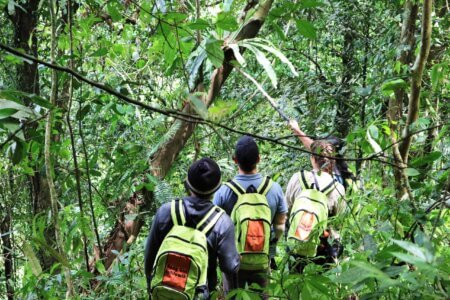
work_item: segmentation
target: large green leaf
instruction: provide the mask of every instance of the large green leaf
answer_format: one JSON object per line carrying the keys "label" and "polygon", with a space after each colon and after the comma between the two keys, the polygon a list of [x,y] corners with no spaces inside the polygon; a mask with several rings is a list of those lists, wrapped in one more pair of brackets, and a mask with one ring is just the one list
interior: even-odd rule
{"label": "large green leaf", "polygon": [[122,17],[120,12],[121,8],[119,7],[119,3],[115,1],[108,1],[107,8],[107,10],[113,22],[115,22],[120,21]]}
{"label": "large green leaf", "polygon": [[410,176],[411,177],[420,175],[420,173],[417,169],[411,168],[406,168],[405,170],[405,174],[406,176]]}
{"label": "large green leaf", "polygon": [[300,19],[296,21],[297,28],[300,34],[307,38],[312,39],[316,39],[317,33],[315,28],[313,24],[306,20]]}
{"label": "large green leaf", "polygon": [[264,54],[264,53],[259,50],[255,47],[252,44],[243,42],[241,45],[245,47],[255,54],[255,56],[258,62],[264,69],[274,87],[277,87],[277,77],[275,72],[273,68],[272,67],[271,63]]}
{"label": "large green leaf", "polygon": [[434,151],[424,156],[415,158],[411,163],[414,167],[418,167],[423,166],[429,163],[433,162],[437,160],[442,156],[442,152],[438,151]]}
{"label": "large green leaf", "polygon": [[261,48],[271,53],[277,57],[282,62],[286,64],[290,69],[294,76],[298,76],[298,74],[293,65],[290,61],[282,52],[277,49],[272,45],[262,39],[254,38],[256,39],[248,40],[247,42],[253,45]]}
{"label": "large green leaf", "polygon": [[14,108],[3,108],[5,109],[0,109],[0,119],[8,118],[9,117],[16,113],[18,110]]}
{"label": "large green leaf", "polygon": [[206,41],[206,45],[207,56],[208,58],[215,67],[218,68],[222,66],[224,58],[224,53],[221,47],[223,42],[211,37]]}
{"label": "large green leaf", "polygon": [[216,26],[221,29],[228,31],[234,31],[238,28],[238,24],[235,17],[229,12],[221,12],[217,15],[216,22]]}
{"label": "large green leaf", "polygon": [[395,79],[387,81],[382,84],[381,90],[383,93],[384,94],[388,96],[392,94],[395,90],[405,88],[408,86],[406,82],[403,79],[399,78],[397,79]]}

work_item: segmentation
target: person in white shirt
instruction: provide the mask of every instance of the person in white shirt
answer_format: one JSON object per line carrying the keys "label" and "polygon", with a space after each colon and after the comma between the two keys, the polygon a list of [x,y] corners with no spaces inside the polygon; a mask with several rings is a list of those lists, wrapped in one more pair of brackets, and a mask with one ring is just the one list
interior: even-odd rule
{"label": "person in white shirt", "polygon": [[[328,202],[329,218],[340,214],[346,209],[346,203],[344,198],[345,192],[343,185],[333,178],[332,174],[334,168],[335,160],[331,158],[334,153],[334,147],[327,140],[315,140],[310,145],[311,152],[316,154],[311,156],[312,171],[304,172],[306,181],[314,184],[319,190],[330,184],[334,186],[331,192],[327,194]],[[317,256],[324,256],[328,258],[324,261],[317,259],[317,263],[331,262],[339,256],[342,252],[342,247],[339,241],[340,237],[338,232],[329,227],[321,239],[321,244],[318,248]],[[300,194],[302,189],[298,172],[293,175],[288,184],[285,195],[289,213],[295,200]],[[297,269],[301,272],[304,266],[300,264]],[[331,246],[328,242],[330,235],[332,242]]]}

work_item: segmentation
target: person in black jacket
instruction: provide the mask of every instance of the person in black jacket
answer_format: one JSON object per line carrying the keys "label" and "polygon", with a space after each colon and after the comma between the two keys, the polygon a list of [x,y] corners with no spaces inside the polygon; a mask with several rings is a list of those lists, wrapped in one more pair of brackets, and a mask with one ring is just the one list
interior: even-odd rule
{"label": "person in black jacket", "polygon": [[[185,185],[190,190],[190,195],[183,198],[184,211],[186,218],[186,225],[190,227],[195,227],[204,217],[214,205],[211,201],[212,194],[221,186],[221,174],[219,166],[212,159],[204,158],[193,163],[189,169]],[[209,293],[215,290],[217,283],[217,260],[221,270],[228,281],[231,282],[230,289],[237,288],[237,273],[239,269],[240,258],[235,246],[234,226],[228,215],[223,214],[206,236],[208,245],[208,272],[207,276]],[[159,249],[164,239],[173,226],[171,215],[170,203],[166,203],[159,208],[154,218],[149,235],[146,242],[144,263],[148,289],[150,295],[153,265]]]}

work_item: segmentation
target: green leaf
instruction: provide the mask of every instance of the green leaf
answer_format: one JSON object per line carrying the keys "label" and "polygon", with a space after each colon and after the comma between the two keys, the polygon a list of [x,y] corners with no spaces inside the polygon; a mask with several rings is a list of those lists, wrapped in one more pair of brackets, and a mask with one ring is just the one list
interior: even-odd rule
{"label": "green leaf", "polygon": [[95,262],[96,268],[99,272],[101,274],[105,274],[106,272],[105,266],[104,266],[102,262],[98,260],[98,261]]}
{"label": "green leaf", "polygon": [[3,10],[6,6],[8,4],[9,0],[0,0],[0,10]]}
{"label": "green leaf", "polygon": [[20,141],[21,140],[17,140],[11,145],[12,153],[12,157],[11,157],[13,164],[19,164],[24,157],[25,157],[26,153],[24,142]]}
{"label": "green leaf", "polygon": [[[274,47],[269,46],[265,44],[262,43],[267,42],[261,39],[254,39],[247,41],[250,43],[255,46],[259,47],[271,53],[277,57],[282,62],[286,64],[290,69],[294,76],[298,76],[299,75],[295,69],[295,68],[286,56],[280,51]],[[255,43],[252,41],[261,41],[261,43]]]}
{"label": "green leaf", "polygon": [[209,23],[205,20],[200,18],[201,19],[197,19],[193,22],[188,24],[187,27],[193,30],[203,30],[208,28],[209,27]]}
{"label": "green leaf", "polygon": [[122,17],[120,11],[120,10],[118,7],[118,3],[114,1],[109,1],[109,3],[107,5],[107,9],[108,13],[111,17],[112,21],[115,22],[120,21]]}
{"label": "green leaf", "polygon": [[274,70],[271,65],[271,63],[263,53],[251,44],[249,43],[245,43],[245,42],[241,44],[244,48],[245,47],[255,54],[255,56],[259,64],[263,67],[271,81],[272,84],[276,89],[277,85],[277,77]]}
{"label": "green leaf", "polygon": [[434,151],[424,156],[420,157],[414,159],[411,163],[414,167],[420,167],[435,161],[439,159],[442,155],[442,153],[438,151]]}
{"label": "green leaf", "polygon": [[183,21],[188,18],[188,15],[184,13],[178,12],[168,12],[168,13],[164,15],[165,19],[165,20],[169,20],[176,23],[179,23]]}
{"label": "green leaf", "polygon": [[216,27],[227,31],[234,31],[238,28],[238,24],[235,17],[230,13],[228,12],[221,12],[217,15],[216,22]]}
{"label": "green leaf", "polygon": [[0,109],[0,119],[8,118],[9,117],[16,113],[19,110],[12,108],[7,108],[3,109]]}
{"label": "green leaf", "polygon": [[325,4],[319,1],[313,0],[304,0],[300,1],[300,6],[303,8],[312,8],[322,6],[326,5]]}
{"label": "green leaf", "polygon": [[307,38],[312,39],[316,39],[317,34],[316,31],[315,26],[314,28],[313,24],[306,20],[300,19],[296,21],[297,28],[300,34]]}
{"label": "green leaf", "polygon": [[[35,104],[36,104],[42,107],[47,109],[51,109],[54,108],[54,105],[53,105],[47,100],[39,96],[35,95],[31,97],[31,101]],[[74,82],[76,82],[75,79]]]}
{"label": "green leaf", "polygon": [[406,168],[405,170],[405,174],[406,176],[410,176],[411,177],[420,175],[420,173],[417,169],[411,168]]}
{"label": "green leaf", "polygon": [[377,127],[374,125],[370,125],[368,129],[369,132],[373,138],[377,139],[379,135],[378,132],[379,132]]}
{"label": "green leaf", "polygon": [[423,261],[428,261],[428,262],[432,260],[432,255],[425,249],[424,249],[413,243],[400,240],[392,240],[393,242],[416,257]]}
{"label": "green leaf", "polygon": [[27,258],[29,262],[30,267],[32,271],[35,276],[39,276],[42,272],[42,268],[30,244],[26,241],[24,241],[23,244],[23,250],[24,254]]}
{"label": "green leaf", "polygon": [[387,96],[390,96],[395,90],[405,88],[408,86],[406,82],[402,79],[396,79],[388,81],[387,81],[383,83],[381,87],[381,91]]}
{"label": "green leaf", "polygon": [[89,105],[86,105],[77,111],[76,118],[78,120],[82,120],[89,112],[91,108],[91,105],[87,104]]}
{"label": "green leaf", "polygon": [[222,45],[222,41],[217,40],[214,38],[209,38],[206,42],[206,46],[207,56],[208,58],[215,67],[218,68],[222,66],[224,58],[224,53],[221,47]]}
{"label": "green leaf", "polygon": [[207,53],[204,48],[205,47],[199,47],[197,50],[192,53],[188,61],[187,68],[189,75],[189,84],[190,88],[193,88],[201,65],[207,57]]}
{"label": "green leaf", "polygon": [[100,48],[91,55],[93,57],[100,57],[106,55],[108,52],[109,51],[105,48]]}
{"label": "green leaf", "polygon": [[237,101],[235,100],[229,100],[225,101],[221,100],[216,100],[213,105],[208,110],[210,119],[217,121],[219,121],[230,114],[232,112],[237,109],[238,105]]}
{"label": "green leaf", "polygon": [[438,82],[440,78],[440,72],[439,67],[440,69],[440,64],[437,64],[432,67],[430,76],[432,85],[434,90],[435,90],[438,85]]}

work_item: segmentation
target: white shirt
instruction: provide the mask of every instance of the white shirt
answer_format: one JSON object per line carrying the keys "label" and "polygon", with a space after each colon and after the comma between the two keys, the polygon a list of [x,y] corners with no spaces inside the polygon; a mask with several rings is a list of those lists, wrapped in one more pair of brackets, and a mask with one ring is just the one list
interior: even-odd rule
{"label": "white shirt", "polygon": [[[327,194],[328,201],[329,216],[334,216],[341,213],[345,210],[346,206],[346,202],[344,200],[345,190],[342,184],[334,180],[332,176],[325,172],[320,172],[320,174],[316,170],[312,171],[305,171],[305,178],[308,183],[313,183],[317,182],[318,189],[324,188],[332,182],[334,183],[334,187],[331,192]],[[291,178],[287,186],[285,195],[289,210],[289,213],[295,200],[299,195],[301,193],[302,189],[299,176],[300,176],[300,172],[296,172]],[[316,179],[317,180],[313,179],[315,174]]]}

